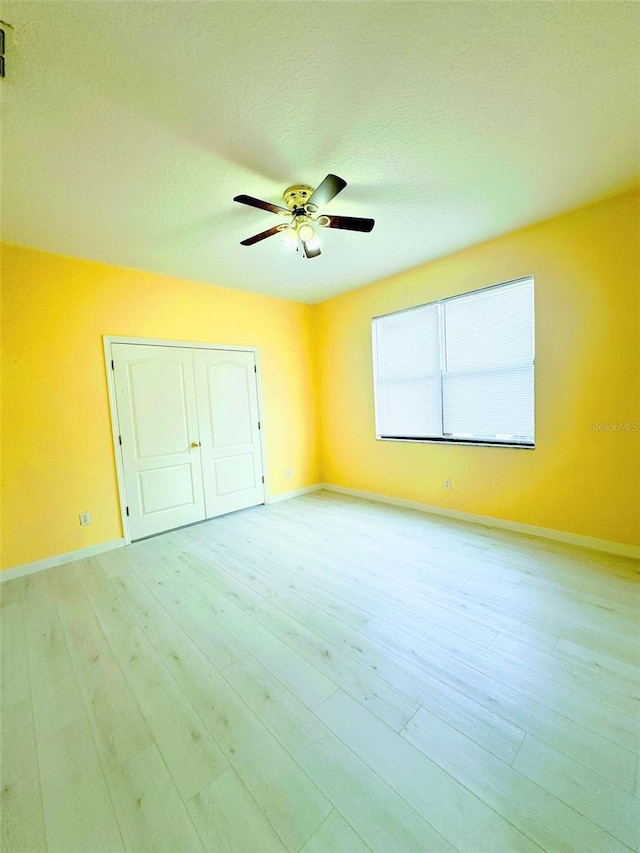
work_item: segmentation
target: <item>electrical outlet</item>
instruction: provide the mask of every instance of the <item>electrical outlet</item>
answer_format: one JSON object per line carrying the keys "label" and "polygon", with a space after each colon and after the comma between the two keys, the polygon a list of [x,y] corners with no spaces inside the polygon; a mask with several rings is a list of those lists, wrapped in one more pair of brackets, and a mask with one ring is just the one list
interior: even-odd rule
{"label": "electrical outlet", "polygon": [[449,490],[452,488],[452,483],[451,479],[445,479],[443,485],[444,489]]}
{"label": "electrical outlet", "polygon": [[91,517],[89,512],[82,512],[79,516],[81,526],[86,526],[90,524],[91,522]]}

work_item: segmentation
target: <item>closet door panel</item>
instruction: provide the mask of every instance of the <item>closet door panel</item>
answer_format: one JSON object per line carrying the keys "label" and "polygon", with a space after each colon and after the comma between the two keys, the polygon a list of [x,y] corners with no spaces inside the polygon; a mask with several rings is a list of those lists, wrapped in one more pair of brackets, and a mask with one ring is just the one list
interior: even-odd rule
{"label": "closet door panel", "polygon": [[116,390],[116,395],[131,538],[136,539],[201,520],[205,517],[204,495],[192,353],[188,348],[123,344],[112,344]]}
{"label": "closet door panel", "polygon": [[241,351],[200,349],[193,352],[205,495],[205,510],[207,518],[263,503],[264,497],[262,480],[263,470],[258,417],[258,405],[254,353]]}

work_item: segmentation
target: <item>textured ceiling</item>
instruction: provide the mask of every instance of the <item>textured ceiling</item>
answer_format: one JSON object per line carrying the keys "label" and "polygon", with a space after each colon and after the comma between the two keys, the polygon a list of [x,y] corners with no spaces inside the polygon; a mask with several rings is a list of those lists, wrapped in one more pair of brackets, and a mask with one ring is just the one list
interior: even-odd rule
{"label": "textured ceiling", "polygon": [[[4,240],[55,252],[313,303],[592,200],[630,188],[639,181],[640,4],[633,2],[213,2],[48,2],[3,2],[1,18],[8,23],[7,77],[2,83],[2,223]],[[292,253],[275,237],[248,248],[240,240],[281,222],[272,214],[233,203],[234,195],[244,193],[278,203],[286,186],[299,182],[317,185],[329,171],[346,178],[349,187],[325,209],[327,213],[376,218],[372,234],[321,231],[323,255],[310,261]]]}

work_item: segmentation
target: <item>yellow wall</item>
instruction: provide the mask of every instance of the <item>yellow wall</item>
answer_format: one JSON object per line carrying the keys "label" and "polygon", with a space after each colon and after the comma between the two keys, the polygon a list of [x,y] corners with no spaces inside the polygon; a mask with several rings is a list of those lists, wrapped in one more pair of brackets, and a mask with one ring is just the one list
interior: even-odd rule
{"label": "yellow wall", "polygon": [[[104,334],[256,346],[260,349],[269,491],[274,495],[319,482],[320,474],[317,452],[316,367],[310,306],[4,245],[2,256],[2,388],[3,392],[2,453],[3,472],[2,567],[7,568],[121,537],[102,338]],[[93,524],[80,528],[78,512],[90,510]],[[285,478],[285,468],[293,469],[291,478]]]}
{"label": "yellow wall", "polygon": [[[351,488],[628,544],[637,544],[640,471],[639,432],[595,432],[591,423],[639,422],[638,294],[640,194],[632,193],[583,208],[312,307],[171,278],[71,259],[13,246],[3,246],[2,307],[2,567],[7,568],[121,537],[102,343],[104,334],[259,346],[261,355],[269,492],[274,495],[323,481]],[[372,316],[533,273],[536,281],[536,450],[377,442],[374,437],[370,325]],[[77,513],[89,509],[93,524],[80,528]],[[450,493],[441,486],[445,477],[454,481]]]}
{"label": "yellow wall", "polygon": [[[640,237],[639,194],[634,192],[582,208],[325,302],[316,308],[320,377],[321,443],[325,447],[323,481],[341,486],[618,542],[639,544],[640,432],[595,432],[591,423],[640,422],[638,367]],[[536,449],[532,450],[380,442],[374,439],[370,322],[374,316],[529,274],[535,275],[536,341]],[[442,488],[445,477],[454,481],[450,493]]]}

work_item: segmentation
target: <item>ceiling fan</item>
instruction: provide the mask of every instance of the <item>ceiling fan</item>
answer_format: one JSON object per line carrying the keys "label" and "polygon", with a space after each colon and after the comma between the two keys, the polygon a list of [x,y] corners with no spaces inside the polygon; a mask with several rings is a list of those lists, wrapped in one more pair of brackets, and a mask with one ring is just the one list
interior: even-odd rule
{"label": "ceiling fan", "polygon": [[277,225],[242,241],[241,245],[249,246],[276,234],[281,233],[285,241],[297,251],[301,245],[304,256],[308,258],[317,257],[321,252],[314,225],[324,228],[334,228],[353,231],[370,232],[374,226],[374,219],[340,216],[318,215],[318,208],[328,203],[347,186],[347,181],[333,174],[328,174],[316,189],[306,185],[294,185],[285,190],[283,197],[286,207],[279,206],[247,195],[237,195],[234,201],[265,210],[287,218],[289,222]]}

